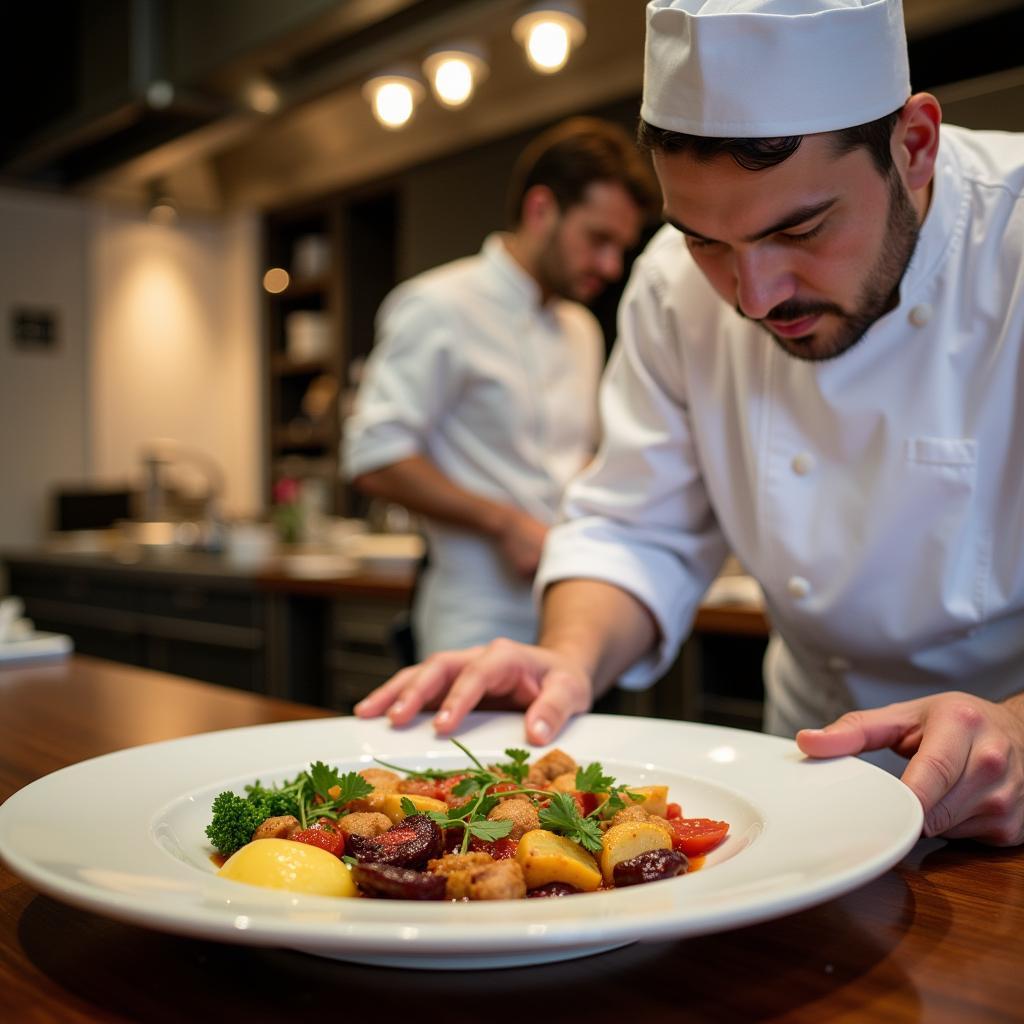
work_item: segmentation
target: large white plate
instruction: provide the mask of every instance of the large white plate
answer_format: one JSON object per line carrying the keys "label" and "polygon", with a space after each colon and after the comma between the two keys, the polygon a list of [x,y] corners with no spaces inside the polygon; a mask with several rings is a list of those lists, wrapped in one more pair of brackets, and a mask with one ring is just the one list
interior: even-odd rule
{"label": "large white plate", "polygon": [[[411,767],[458,767],[467,760],[451,743],[435,738],[426,721],[398,732],[379,720],[327,719],[236,729],[133,748],[71,766],[28,785],[0,807],[0,854],[11,870],[39,890],[65,902],[117,919],[175,933],[235,943],[288,947],[352,961],[435,968],[504,966],[570,958],[637,941],[694,936],[758,922],[817,904],[866,883],[896,863],[919,838],[923,814],[915,796],[895,778],[856,758],[806,761],[792,742],[738,730],[629,717],[590,715],[573,721],[557,744],[583,763],[598,759],[616,778],[636,785],[666,783],[687,816],[728,820],[732,831],[699,872],[630,889],[561,898],[467,904],[330,899],[260,889],[217,878],[203,832],[215,794],[259,778],[265,783],[297,773],[315,759],[348,768],[366,767],[377,757]],[[485,761],[522,742],[522,716],[476,713],[460,738]]]}

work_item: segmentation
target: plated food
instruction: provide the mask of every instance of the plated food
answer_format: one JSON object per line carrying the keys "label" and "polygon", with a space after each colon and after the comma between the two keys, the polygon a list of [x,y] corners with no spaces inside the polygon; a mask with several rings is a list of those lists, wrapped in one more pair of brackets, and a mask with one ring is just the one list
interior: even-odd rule
{"label": "plated food", "polygon": [[461,743],[453,740],[470,761],[464,768],[416,770],[377,760],[380,767],[344,772],[318,761],[294,778],[274,787],[250,782],[241,794],[225,790],[215,798],[206,834],[223,861],[219,872],[225,878],[258,886],[331,896],[418,900],[500,900],[562,896],[660,881],[687,873],[704,854],[722,842],[730,830],[727,821],[685,818],[680,804],[670,801],[668,785],[631,786],[608,775],[598,761],[582,766],[561,749],[551,750],[531,763],[527,751],[507,747],[504,761],[486,765]]}

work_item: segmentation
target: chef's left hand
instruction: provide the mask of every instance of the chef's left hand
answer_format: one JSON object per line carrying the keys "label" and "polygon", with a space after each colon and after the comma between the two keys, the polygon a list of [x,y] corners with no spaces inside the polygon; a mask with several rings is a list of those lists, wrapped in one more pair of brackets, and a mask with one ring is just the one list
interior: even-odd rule
{"label": "chef's left hand", "polygon": [[924,835],[975,839],[1002,847],[1024,843],[1024,697],[1018,696],[997,704],[963,692],[951,692],[874,709],[848,713],[823,729],[800,730],[796,738],[799,748],[810,757],[832,757],[888,748],[910,759],[901,779],[918,797],[924,809]]}

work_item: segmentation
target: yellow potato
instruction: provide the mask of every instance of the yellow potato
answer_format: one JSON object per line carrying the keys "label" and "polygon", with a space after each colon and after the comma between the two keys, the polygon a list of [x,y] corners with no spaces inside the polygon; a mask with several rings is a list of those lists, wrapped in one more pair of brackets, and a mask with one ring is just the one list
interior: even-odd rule
{"label": "yellow potato", "polygon": [[402,808],[402,800],[410,800],[418,811],[430,811],[445,812],[449,809],[444,802],[436,799],[420,795],[397,793],[389,793],[384,796],[379,809],[395,824],[407,816]]}
{"label": "yellow potato", "polygon": [[612,883],[615,865],[643,853],[651,850],[672,848],[672,841],[665,829],[652,823],[642,822],[625,822],[608,829],[603,838],[600,858],[600,869],[606,883]]}
{"label": "yellow potato", "polygon": [[641,801],[633,801],[623,792],[623,798],[627,806],[633,803],[637,804],[650,814],[664,817],[666,813],[668,800],[668,785],[653,785],[649,786],[628,787],[627,792],[643,795],[645,799]]}
{"label": "yellow potato", "polygon": [[252,841],[229,857],[218,873],[222,877],[235,881],[262,887],[327,896],[354,897],[358,892],[347,865],[337,857],[320,848],[286,839],[269,838]]}
{"label": "yellow potato", "polygon": [[553,882],[562,882],[572,885],[582,891],[594,891],[601,885],[601,873],[593,856],[577,844],[569,839],[543,829],[535,829],[525,833],[519,841],[516,858],[523,870],[528,888],[534,888]]}

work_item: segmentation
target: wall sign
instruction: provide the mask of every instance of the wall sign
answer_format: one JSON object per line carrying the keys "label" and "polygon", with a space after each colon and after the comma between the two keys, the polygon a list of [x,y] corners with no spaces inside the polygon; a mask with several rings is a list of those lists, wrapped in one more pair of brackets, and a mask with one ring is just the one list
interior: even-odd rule
{"label": "wall sign", "polygon": [[55,309],[21,307],[12,309],[11,313],[10,328],[11,340],[15,348],[23,351],[52,352],[58,348],[58,315]]}

